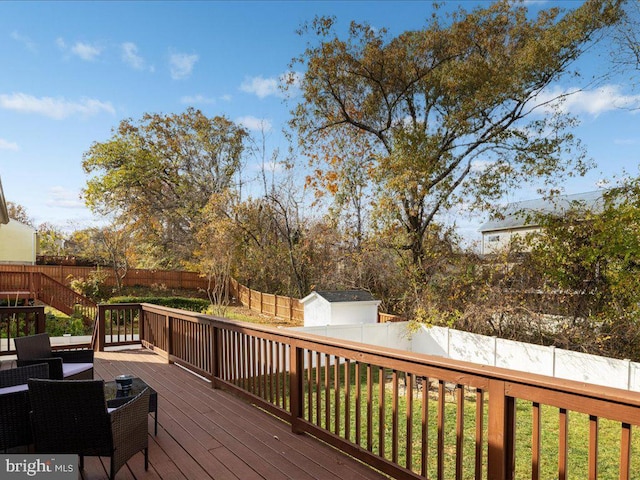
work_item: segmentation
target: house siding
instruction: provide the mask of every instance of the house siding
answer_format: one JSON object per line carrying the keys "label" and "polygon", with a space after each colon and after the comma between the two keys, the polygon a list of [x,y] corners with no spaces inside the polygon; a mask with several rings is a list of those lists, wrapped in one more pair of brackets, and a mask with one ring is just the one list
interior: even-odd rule
{"label": "house siding", "polygon": [[529,227],[526,228],[507,230],[486,231],[482,233],[482,254],[484,255],[500,253],[506,249],[515,238],[523,238],[529,234],[534,234],[540,232],[542,228],[536,227]]}
{"label": "house siding", "polygon": [[37,244],[36,229],[12,219],[6,224],[0,225],[0,263],[36,265]]}

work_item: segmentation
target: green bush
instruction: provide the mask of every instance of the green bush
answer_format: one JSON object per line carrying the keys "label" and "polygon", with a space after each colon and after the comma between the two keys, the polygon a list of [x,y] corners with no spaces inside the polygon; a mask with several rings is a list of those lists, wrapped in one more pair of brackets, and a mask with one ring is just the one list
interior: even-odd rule
{"label": "green bush", "polygon": [[117,297],[113,297],[106,303],[148,303],[173,308],[201,313],[205,313],[210,305],[209,301],[205,299],[178,297],[142,297],[121,296]]}
{"label": "green bush", "polygon": [[46,313],[46,330],[52,338],[62,336],[65,334],[70,334],[74,336],[91,335],[93,329],[92,325],[85,326],[81,316],[61,317],[57,316],[51,313]]}

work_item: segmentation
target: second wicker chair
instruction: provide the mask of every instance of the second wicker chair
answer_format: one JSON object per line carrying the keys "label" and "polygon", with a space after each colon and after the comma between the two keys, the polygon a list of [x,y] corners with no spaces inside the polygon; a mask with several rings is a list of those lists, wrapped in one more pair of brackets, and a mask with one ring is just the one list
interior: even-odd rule
{"label": "second wicker chair", "polygon": [[84,469],[84,456],[103,456],[110,457],[110,479],[113,480],[117,471],[134,455],[140,451],[144,452],[145,471],[148,469],[148,425],[149,389],[144,390],[125,404],[110,412],[107,409],[104,390],[104,382],[100,380],[43,380],[31,379],[29,383],[29,394],[32,410],[32,421],[35,449],[36,453],[78,454],[80,458],[80,468]]}

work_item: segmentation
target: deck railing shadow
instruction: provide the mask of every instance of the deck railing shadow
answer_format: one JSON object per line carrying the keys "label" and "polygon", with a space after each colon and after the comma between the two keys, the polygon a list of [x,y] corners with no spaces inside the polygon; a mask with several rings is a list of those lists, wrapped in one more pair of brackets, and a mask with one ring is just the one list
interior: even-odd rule
{"label": "deck railing shadow", "polygon": [[630,478],[630,472],[640,467],[631,450],[640,446],[634,426],[640,425],[640,393],[418,354],[235,321],[147,304],[99,305],[95,344],[97,349],[140,341],[144,346],[212,381],[212,387],[228,390],[290,423],[293,432],[310,434],[396,478],[480,479],[547,478]]}

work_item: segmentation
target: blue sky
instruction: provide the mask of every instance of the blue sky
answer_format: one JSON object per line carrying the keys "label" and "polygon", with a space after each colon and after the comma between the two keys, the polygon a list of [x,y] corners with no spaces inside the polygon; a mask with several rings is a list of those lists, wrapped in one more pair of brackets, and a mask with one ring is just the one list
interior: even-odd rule
{"label": "blue sky", "polygon": [[[89,226],[93,219],[79,197],[87,179],[81,168],[82,155],[93,142],[109,139],[113,128],[124,118],[138,119],[145,113],[181,113],[190,105],[210,116],[224,115],[257,133],[261,124],[267,129],[267,148],[284,148],[280,132],[288,117],[288,110],[276,87],[279,78],[287,71],[290,60],[304,50],[305,40],[294,32],[302,23],[318,14],[335,14],[344,28],[351,20],[366,21],[375,27],[386,27],[393,33],[422,27],[431,13],[431,2],[411,1],[291,1],[278,1],[46,2],[0,2],[0,174],[6,199],[23,205],[36,223],[49,222],[68,229]],[[565,185],[568,194],[596,189],[600,181],[624,171],[637,174],[640,145],[640,116],[624,107],[640,107],[640,98],[623,79],[612,79],[601,88],[580,93],[569,101],[568,106],[583,122],[574,132],[581,138],[598,166],[588,176]],[[552,2],[531,1],[530,9],[546,8],[554,4],[570,7],[580,4],[575,1]],[[457,222],[472,237],[477,234],[478,219]],[[533,190],[513,191],[507,201],[535,198]],[[476,2],[447,2],[446,9],[462,4],[471,8]],[[555,86],[564,91],[576,86],[568,84]]]}

